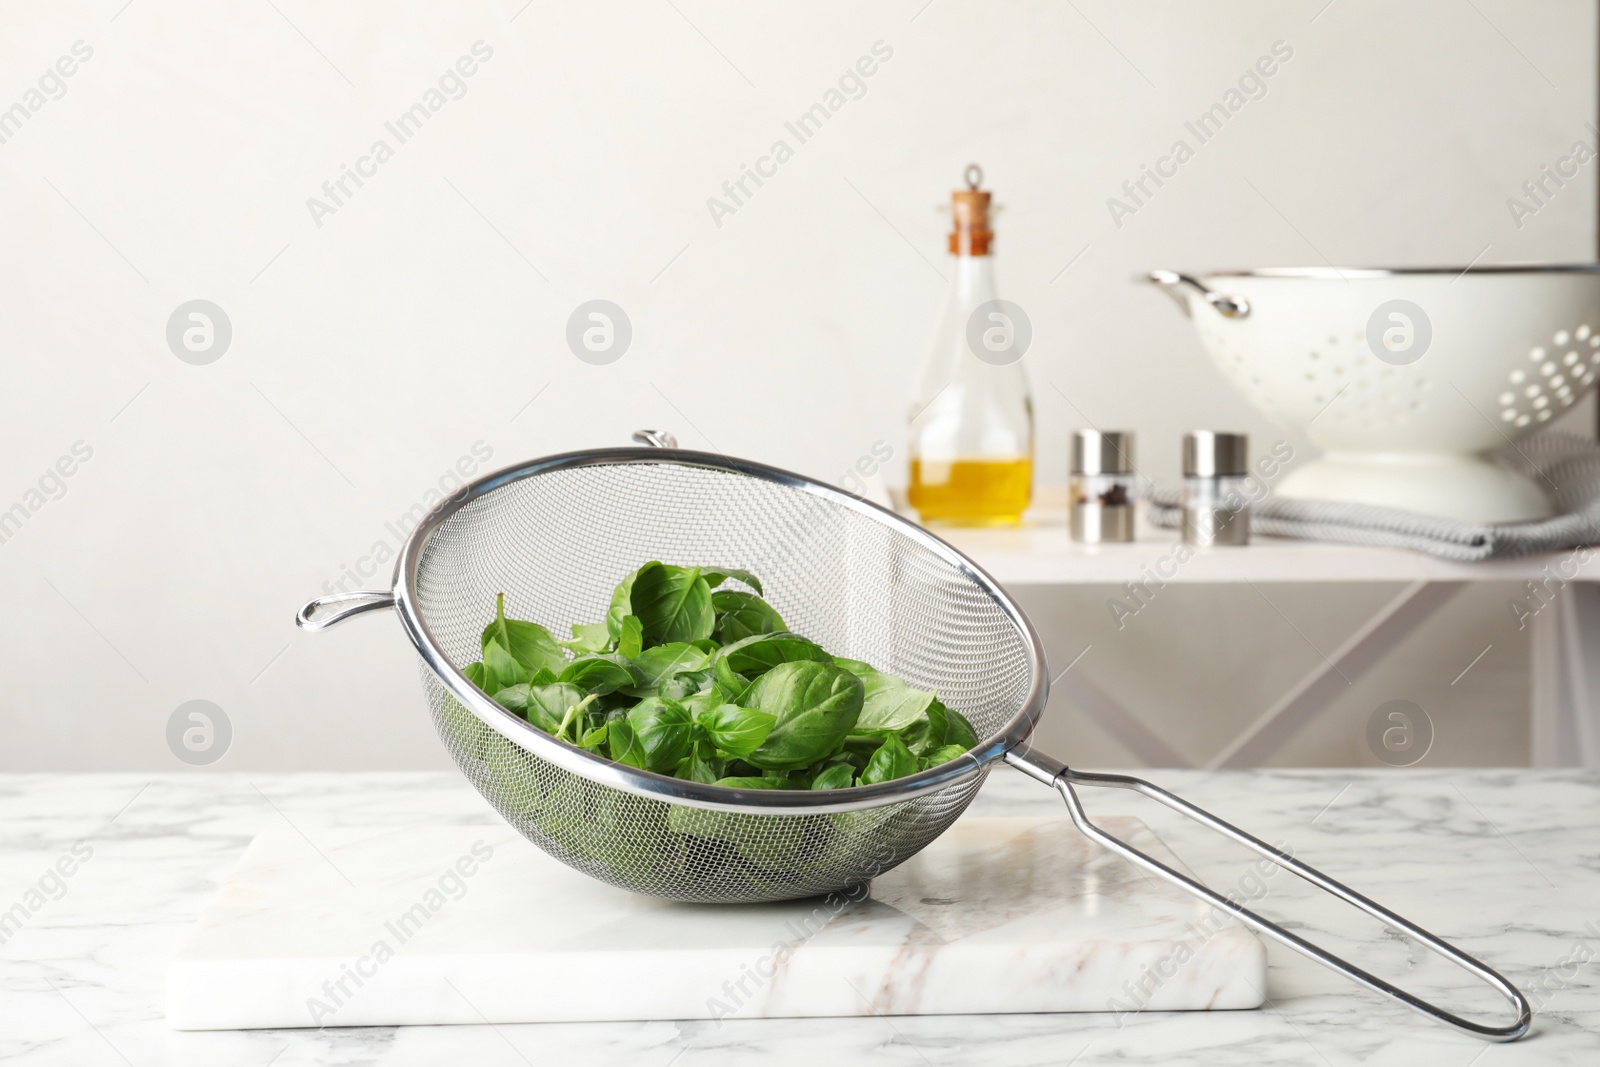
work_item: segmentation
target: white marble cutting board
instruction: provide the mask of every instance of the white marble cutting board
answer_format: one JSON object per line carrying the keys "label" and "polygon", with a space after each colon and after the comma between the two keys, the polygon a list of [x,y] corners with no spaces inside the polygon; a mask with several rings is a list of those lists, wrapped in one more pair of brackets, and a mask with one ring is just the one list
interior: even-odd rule
{"label": "white marble cutting board", "polygon": [[[1266,953],[1254,934],[1085,840],[1065,818],[965,818],[912,860],[875,880],[864,901],[832,897],[763,905],[686,905],[630,894],[571,871],[504,827],[449,826],[329,832],[313,842],[289,830],[258,835],[168,970],[166,1013],[171,1027],[197,1029],[569,1021],[1252,1008],[1262,1004]],[[1181,870],[1183,865],[1136,819],[1105,819],[1107,828]]]}

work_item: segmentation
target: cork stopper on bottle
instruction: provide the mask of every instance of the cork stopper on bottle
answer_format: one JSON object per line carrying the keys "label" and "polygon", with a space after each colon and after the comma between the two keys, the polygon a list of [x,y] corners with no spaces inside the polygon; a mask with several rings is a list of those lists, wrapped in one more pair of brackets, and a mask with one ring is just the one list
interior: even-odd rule
{"label": "cork stopper on bottle", "polygon": [[950,253],[977,256],[987,256],[994,233],[989,227],[990,192],[979,189],[983,177],[981,168],[974,163],[965,170],[967,189],[952,192],[952,209],[954,228],[949,237]]}

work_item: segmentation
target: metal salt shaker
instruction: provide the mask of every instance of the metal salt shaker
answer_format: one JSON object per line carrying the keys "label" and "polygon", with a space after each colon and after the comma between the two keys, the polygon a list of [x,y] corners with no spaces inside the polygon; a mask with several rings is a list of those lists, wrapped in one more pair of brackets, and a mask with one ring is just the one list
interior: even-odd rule
{"label": "metal salt shaker", "polygon": [[1073,540],[1086,543],[1131,542],[1135,536],[1134,522],[1136,495],[1133,433],[1124,431],[1077,430],[1072,435],[1070,475],[1070,531]]}
{"label": "metal salt shaker", "polygon": [[1195,431],[1185,435],[1183,441],[1183,465],[1182,528],[1184,543],[1200,547],[1244,545],[1249,542],[1249,501],[1244,489],[1248,472],[1248,437],[1244,434]]}

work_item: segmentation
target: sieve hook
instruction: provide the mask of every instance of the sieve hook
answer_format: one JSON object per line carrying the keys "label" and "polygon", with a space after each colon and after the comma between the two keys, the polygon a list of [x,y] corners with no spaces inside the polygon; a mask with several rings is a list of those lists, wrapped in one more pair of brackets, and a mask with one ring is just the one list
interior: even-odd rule
{"label": "sieve hook", "polygon": [[[1523,994],[1508,980],[1478,960],[1350,888],[1170,792],[1144,780],[1130,776],[1076,771],[1052,758],[1033,751],[1026,743],[1005,753],[1006,762],[1061,793],[1075,826],[1088,837],[1142,868],[1235,917],[1246,925],[1356,982],[1435,1019],[1482,1038],[1511,1042],[1528,1033],[1532,1009]],[[1131,789],[1215,831],[1412,938],[1488,984],[1508,1000],[1518,1013],[1515,1022],[1495,1027],[1465,1019],[1401,989],[1306,940],[1116,838],[1090,822],[1073,785]]]}
{"label": "sieve hook", "polygon": [[632,440],[641,445],[659,448],[678,448],[678,442],[675,436],[671,432],[660,430],[642,429],[632,433]]}
{"label": "sieve hook", "polygon": [[295,622],[299,628],[309,631],[320,631],[361,613],[393,607],[395,603],[394,594],[386,591],[358,591],[330,595],[315,599],[304,605],[296,615]]}

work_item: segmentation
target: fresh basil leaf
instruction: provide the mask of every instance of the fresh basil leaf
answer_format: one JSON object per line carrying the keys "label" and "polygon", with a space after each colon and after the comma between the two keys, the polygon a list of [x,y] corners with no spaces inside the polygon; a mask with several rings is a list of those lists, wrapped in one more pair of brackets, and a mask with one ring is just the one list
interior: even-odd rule
{"label": "fresh basil leaf", "polygon": [[717,685],[728,690],[732,696],[736,697],[743,694],[749,687],[751,683],[749,679],[734,669],[725,658],[719,656],[714,662],[714,675]]}
{"label": "fresh basil leaf", "polygon": [[627,662],[616,654],[596,654],[575,659],[562,670],[558,676],[560,682],[570,683],[589,693],[603,695],[634,683],[634,676]]}
{"label": "fresh basil leaf", "polygon": [[558,674],[547,667],[541,667],[528,676],[527,680],[530,685],[547,685],[557,682]]}
{"label": "fresh basil leaf", "polygon": [[935,698],[929,702],[922,716],[899,732],[899,736],[911,751],[921,759],[943,745],[948,726],[948,710]]}
{"label": "fresh basil leaf", "polygon": [[864,687],[859,679],[841,668],[811,660],[780,663],[756,680],[742,698],[743,705],[774,715],[777,721],[764,743],[746,758],[753,764],[764,769],[783,770],[802,768],[833,752],[851,731],[861,711]]}
{"label": "fresh basil leaf", "polygon": [[774,789],[783,788],[776,781],[762,777],[739,777],[727,777],[716,780],[714,784],[731,788],[756,789]]}
{"label": "fresh basil leaf", "polygon": [[558,672],[567,664],[567,656],[546,628],[535,623],[509,619],[505,615],[503,594],[497,594],[496,618],[482,631],[481,642],[487,663],[487,649],[491,642],[497,643],[506,651],[529,673],[545,666]]}
{"label": "fresh basil leaf", "polygon": [[[610,639],[615,642],[621,636],[623,619],[631,613],[630,601],[632,585],[638,573],[636,570],[615,587],[611,601],[608,607],[605,623]],[[656,563],[647,563],[645,567],[660,566]]]}
{"label": "fresh basil leaf", "polygon": [[700,671],[706,666],[709,656],[689,643],[676,642],[654,646],[634,657],[633,667],[637,686],[641,688],[656,688],[674,676],[682,673]]}
{"label": "fresh basil leaf", "polygon": [[853,734],[847,737],[840,751],[829,759],[847,762],[859,773],[864,768],[871,757],[881,745],[883,738],[878,735]]}
{"label": "fresh basil leaf", "polygon": [[906,729],[918,720],[926,718],[926,711],[935,697],[934,692],[914,689],[899,678],[877,671],[862,677],[864,688],[863,708],[856,727],[857,732],[892,733]]}
{"label": "fresh basil leaf", "polygon": [[685,759],[681,761],[675,773],[676,777],[704,784],[713,784],[723,776],[725,762],[712,756],[708,757],[696,746]]}
{"label": "fresh basil leaf", "polygon": [[572,631],[574,636],[573,641],[558,643],[579,655],[605,652],[611,649],[612,638],[607,626],[603,622],[594,624],[573,624]]}
{"label": "fresh basil leaf", "polygon": [[694,724],[687,710],[679,702],[648,697],[629,711],[625,720],[633,733],[637,747],[634,753],[643,761],[635,766],[662,773],[670,773],[690,750]]}
{"label": "fresh basil leaf", "polygon": [[696,715],[696,721],[705,730],[707,737],[718,753],[730,757],[745,758],[765,741],[776,723],[776,717],[768,713],[727,703]]}
{"label": "fresh basil leaf", "polygon": [[529,686],[525,682],[501,689],[494,693],[492,699],[501,706],[525,719],[528,718],[527,707],[529,699]]}
{"label": "fresh basil leaf", "polygon": [[486,680],[485,668],[481,660],[467,665],[462,670],[463,675],[475,686],[481,689],[485,688]]}
{"label": "fresh basil leaf", "polygon": [[804,661],[831,663],[832,657],[813,642],[792,633],[780,632],[767,634],[756,634],[727,645],[717,656],[718,667],[725,662],[734,671],[752,678],[761,675],[782,663]]}
{"label": "fresh basil leaf", "polygon": [[608,747],[610,723],[602,723],[585,731],[579,745],[586,750],[599,755],[606,755]]}
{"label": "fresh basil leaf", "polygon": [[733,568],[703,568],[701,574],[707,581],[709,586],[714,589],[729,578],[733,578],[753,588],[758,595],[763,593],[761,582],[753,574],[746,570]]}
{"label": "fresh basil leaf", "polygon": [[483,687],[487,691],[494,692],[524,682],[527,676],[527,670],[495,639],[491,638],[484,648],[483,654],[484,678],[489,684]]}
{"label": "fresh basil leaf", "polygon": [[675,675],[662,684],[656,694],[665,698],[683,701],[701,692],[713,676],[713,672],[708,670],[685,672]]}
{"label": "fresh basil leaf", "polygon": [[617,650],[620,655],[629,659],[635,659],[639,657],[643,649],[643,637],[641,621],[635,616],[630,614],[624,616],[621,621],[621,630],[617,643]]}
{"label": "fresh basil leaf", "polygon": [[917,760],[897,736],[889,735],[860,774],[860,784],[867,785],[890,781],[916,773],[918,769]]}
{"label": "fresh basil leaf", "polygon": [[960,758],[967,753],[968,749],[960,745],[947,745],[935,750],[918,761],[920,769],[926,769],[944,764]]}
{"label": "fresh basil leaf", "polygon": [[570,709],[584,702],[585,694],[578,686],[565,683],[555,683],[544,685],[527,684],[523,717],[546,732],[556,736]]}
{"label": "fresh basil leaf", "polygon": [[712,595],[712,606],[716,616],[713,633],[718,641],[730,643],[758,634],[785,632],[786,625],[777,611],[758,595],[736,590],[716,590]]}
{"label": "fresh basil leaf", "polygon": [[946,712],[947,726],[944,740],[946,745],[959,745],[964,749],[971,749],[978,744],[979,739],[971,723],[960,713],[941,704],[940,707]]}
{"label": "fresh basil leaf", "polygon": [[847,763],[831,763],[814,776],[811,785],[812,790],[839,789],[851,787],[855,783],[856,769]]}
{"label": "fresh basil leaf", "polygon": [[715,617],[711,604],[710,587],[700,575],[700,570],[651,562],[634,575],[629,602],[631,613],[638,617],[642,626],[645,648],[672,642],[690,642],[710,637],[714,628]]}
{"label": "fresh basil leaf", "polygon": [[[714,672],[696,672],[695,674],[679,676],[681,678],[695,678],[710,677],[709,682],[703,682],[698,691],[680,700],[696,719],[702,713],[725,703],[738,703],[733,699],[737,694],[714,678]],[[744,691],[742,686],[739,691]]]}
{"label": "fresh basil leaf", "polygon": [[607,741],[610,758],[615,762],[641,769],[645,766],[646,754],[643,746],[631,724],[624,717],[608,721],[607,726],[608,734]]}

